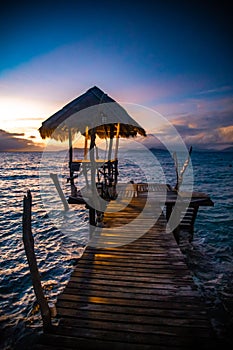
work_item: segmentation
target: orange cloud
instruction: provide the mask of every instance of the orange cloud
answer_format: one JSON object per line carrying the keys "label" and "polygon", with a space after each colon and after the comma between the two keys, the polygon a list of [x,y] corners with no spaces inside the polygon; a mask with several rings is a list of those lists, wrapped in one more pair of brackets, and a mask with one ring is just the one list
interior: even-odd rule
{"label": "orange cloud", "polygon": [[221,137],[227,142],[233,142],[233,125],[230,125],[230,126],[219,128],[218,130],[220,137]]}

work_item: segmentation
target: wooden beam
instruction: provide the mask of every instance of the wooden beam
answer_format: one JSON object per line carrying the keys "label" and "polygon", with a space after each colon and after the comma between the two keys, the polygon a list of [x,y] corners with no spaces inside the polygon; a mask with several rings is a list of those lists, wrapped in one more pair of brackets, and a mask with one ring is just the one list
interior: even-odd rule
{"label": "wooden beam", "polygon": [[69,210],[69,206],[66,199],[61,187],[59,181],[57,174],[50,173],[50,176],[53,181],[54,184],[61,200],[63,204],[65,212]]}

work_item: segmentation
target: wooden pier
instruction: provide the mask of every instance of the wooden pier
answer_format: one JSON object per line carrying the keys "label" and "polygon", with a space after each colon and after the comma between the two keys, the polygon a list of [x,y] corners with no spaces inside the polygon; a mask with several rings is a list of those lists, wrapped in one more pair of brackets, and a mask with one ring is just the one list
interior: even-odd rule
{"label": "wooden pier", "polygon": [[[105,225],[97,239],[105,238],[108,248],[88,247],[77,264],[65,289],[58,298],[57,307],[59,323],[48,331],[42,334],[37,341],[30,349],[60,349],[143,350],[156,349],[160,350],[175,349],[213,349],[217,348],[216,340],[209,322],[204,303],[201,299],[186,265],[182,254],[172,233],[166,231],[166,220],[162,213],[157,222],[140,237],[140,233],[144,230],[150,217],[148,213],[140,218],[140,224],[136,223],[134,231],[127,229],[127,223],[132,223],[145,204],[144,198],[134,197],[126,208],[117,212],[105,213],[104,220]],[[121,204],[113,200],[110,204],[114,210]],[[154,215],[155,207],[151,207],[151,214]],[[115,246],[119,239],[122,244]],[[94,243],[98,246],[98,239]]]}

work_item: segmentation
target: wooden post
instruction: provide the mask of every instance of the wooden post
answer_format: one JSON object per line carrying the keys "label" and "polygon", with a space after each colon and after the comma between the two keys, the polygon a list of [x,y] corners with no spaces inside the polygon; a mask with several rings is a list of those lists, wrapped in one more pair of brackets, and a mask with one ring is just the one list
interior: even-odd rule
{"label": "wooden post", "polygon": [[70,127],[69,130],[69,164],[70,172],[70,176],[71,190],[73,185],[74,187],[74,182],[73,175],[74,173],[72,169],[73,155],[72,138],[72,133]]}
{"label": "wooden post", "polygon": [[[94,151],[96,134],[95,133],[95,128],[94,128],[92,129],[91,130],[91,135],[90,150],[90,154],[91,172],[91,187],[93,194],[96,189],[96,183],[95,172],[96,174],[95,158]],[[95,209],[91,207],[89,207],[89,219],[90,225],[94,226],[96,225],[95,218]]]}
{"label": "wooden post", "polygon": [[85,138],[84,153],[84,157],[85,161],[87,159],[87,155],[88,151],[87,149],[88,143],[88,126],[86,126],[85,134]]}
{"label": "wooden post", "polygon": [[188,157],[184,163],[182,168],[179,173],[179,171],[178,162],[176,152],[174,154],[174,158],[176,170],[177,182],[174,189],[178,192],[183,181],[183,176],[185,171],[189,164],[191,156],[192,150],[192,145],[189,150],[189,152]]}
{"label": "wooden post", "polygon": [[172,212],[173,206],[173,204],[170,204],[170,203],[166,205],[166,217],[167,223],[169,220]]}
{"label": "wooden post", "polygon": [[117,126],[116,139],[115,154],[115,161],[118,157],[118,153],[119,143],[120,126],[120,123],[118,123]]}
{"label": "wooden post", "polygon": [[31,210],[32,202],[31,191],[27,191],[27,196],[24,196],[23,207],[23,241],[26,254],[29,266],[33,286],[37,301],[40,307],[41,314],[43,323],[43,327],[44,331],[50,330],[51,326],[51,315],[49,307],[46,299],[44,295],[42,287],[39,273],[35,254],[34,247],[34,240],[31,229]]}
{"label": "wooden post", "polygon": [[173,231],[174,238],[175,238],[178,245],[180,242],[180,225],[178,225]]}
{"label": "wooden post", "polygon": [[194,240],[193,239],[194,233],[194,226],[198,211],[199,207],[200,206],[197,205],[193,206],[193,208],[194,209],[192,218],[190,228],[190,235],[191,233],[190,241]]}
{"label": "wooden post", "polygon": [[110,140],[109,144],[108,157],[108,161],[111,160],[112,150],[113,143],[114,133],[114,125],[110,125]]}
{"label": "wooden post", "polygon": [[[167,202],[166,207],[166,221],[168,222],[170,218],[173,211],[173,204],[169,203],[169,205]],[[180,238],[180,225],[179,225],[173,230],[173,234],[175,238],[177,243],[179,244]]]}
{"label": "wooden post", "polygon": [[59,182],[57,174],[50,173],[50,176],[53,181],[54,184],[59,195],[64,207],[64,210],[67,211],[69,210],[69,206],[63,192]]}

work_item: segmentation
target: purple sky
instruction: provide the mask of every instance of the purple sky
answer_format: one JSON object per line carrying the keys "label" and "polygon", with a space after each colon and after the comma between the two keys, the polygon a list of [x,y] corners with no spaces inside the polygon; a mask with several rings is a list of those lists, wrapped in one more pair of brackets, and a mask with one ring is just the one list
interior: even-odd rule
{"label": "purple sky", "polygon": [[233,145],[233,96],[232,13],[232,6],[228,2],[222,1],[215,4],[211,1],[180,2],[164,1],[134,3],[130,2],[111,2],[65,1],[28,2],[22,1],[10,6],[7,2],[1,7],[0,22],[1,37],[0,80],[1,93],[0,98],[1,137],[0,150],[34,150],[43,149],[38,130],[42,122],[70,101],[91,87],[96,85],[120,103],[125,102],[134,103],[156,110],[173,123],[187,144],[191,144],[197,148],[213,148],[222,149]]}

